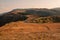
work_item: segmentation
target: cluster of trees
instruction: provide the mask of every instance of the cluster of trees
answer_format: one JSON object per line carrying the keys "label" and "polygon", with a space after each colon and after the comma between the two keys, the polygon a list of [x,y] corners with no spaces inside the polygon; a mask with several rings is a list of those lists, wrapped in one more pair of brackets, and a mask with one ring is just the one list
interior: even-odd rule
{"label": "cluster of trees", "polygon": [[51,16],[53,17],[39,17],[34,19],[33,17],[31,20],[27,20],[24,22],[36,23],[60,23],[60,17],[56,16]]}
{"label": "cluster of trees", "polygon": [[3,14],[5,15],[1,15],[0,18],[0,26],[2,26],[7,23],[19,21],[23,21],[28,18],[24,15],[18,14]]}
{"label": "cluster of trees", "polygon": [[60,23],[60,16],[54,16],[52,17],[54,21],[52,22],[59,23]]}

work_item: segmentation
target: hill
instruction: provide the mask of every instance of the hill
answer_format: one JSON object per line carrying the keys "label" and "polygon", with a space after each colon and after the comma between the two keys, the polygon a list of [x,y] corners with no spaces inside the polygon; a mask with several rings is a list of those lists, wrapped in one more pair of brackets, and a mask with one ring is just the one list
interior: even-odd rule
{"label": "hill", "polygon": [[1,27],[0,28],[0,40],[38,40],[36,39],[41,40],[45,39],[43,40],[49,40],[47,39],[52,40],[59,40],[60,38],[60,23],[46,23],[42,24],[32,23],[26,23],[18,21],[19,22],[13,22],[5,25]]}
{"label": "hill", "polygon": [[[41,9],[36,8],[38,9],[15,9],[11,11],[0,15],[0,26],[2,26],[6,24],[11,22],[22,21],[33,23],[47,23],[49,22],[56,23],[60,22],[60,16],[59,15],[60,13],[56,12],[55,10],[43,8]],[[41,21],[42,21],[43,22],[41,22]]]}
{"label": "hill", "polygon": [[39,9],[35,8],[37,9],[33,8],[35,9],[31,8],[33,9],[15,9],[9,12],[7,12],[3,14],[0,15],[0,40],[60,40],[60,12],[57,10],[53,9],[49,9],[43,8],[44,9]]}

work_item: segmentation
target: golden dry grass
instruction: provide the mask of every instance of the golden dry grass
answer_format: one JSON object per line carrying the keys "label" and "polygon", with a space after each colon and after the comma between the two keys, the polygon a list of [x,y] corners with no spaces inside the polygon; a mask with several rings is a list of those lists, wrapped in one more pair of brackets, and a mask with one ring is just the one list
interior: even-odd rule
{"label": "golden dry grass", "polygon": [[5,25],[1,27],[0,28],[0,40],[60,40],[60,23],[46,23],[42,24],[34,23],[26,23],[18,21],[19,22],[13,22]]}

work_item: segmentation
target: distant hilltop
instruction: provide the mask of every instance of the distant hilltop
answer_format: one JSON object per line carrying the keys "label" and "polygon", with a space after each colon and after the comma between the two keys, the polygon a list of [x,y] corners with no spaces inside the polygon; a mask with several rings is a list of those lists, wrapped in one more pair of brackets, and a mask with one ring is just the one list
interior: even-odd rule
{"label": "distant hilltop", "polygon": [[46,9],[48,8],[31,8],[27,9],[13,9],[12,11],[4,13],[0,15],[0,26],[5,25],[7,23],[19,21],[23,21],[27,23],[27,22],[32,23],[59,23],[60,21],[60,9],[59,11],[60,8]]}
{"label": "distant hilltop", "polygon": [[9,12],[12,13],[16,14],[19,13],[23,13],[34,14],[38,14],[38,15],[42,13],[44,15],[45,14],[56,15],[60,15],[60,9],[59,11],[60,8],[55,8],[51,9],[43,8],[31,8],[27,9],[14,9],[11,11]]}

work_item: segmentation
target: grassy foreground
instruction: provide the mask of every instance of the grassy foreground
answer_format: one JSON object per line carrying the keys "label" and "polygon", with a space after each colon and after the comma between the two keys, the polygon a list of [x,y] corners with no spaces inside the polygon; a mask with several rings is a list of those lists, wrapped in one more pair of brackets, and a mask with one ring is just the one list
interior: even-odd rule
{"label": "grassy foreground", "polygon": [[16,22],[13,22],[5,25],[1,27],[0,28],[0,40],[60,40],[60,23],[46,23],[42,24],[32,23],[30,23],[18,22],[20,21]]}

